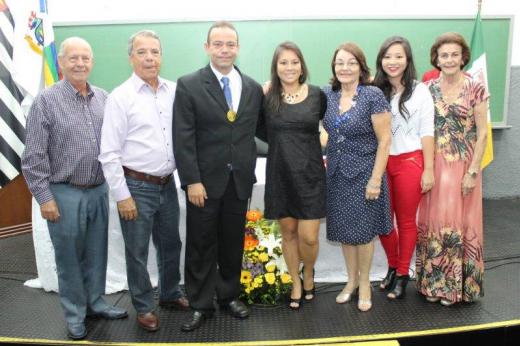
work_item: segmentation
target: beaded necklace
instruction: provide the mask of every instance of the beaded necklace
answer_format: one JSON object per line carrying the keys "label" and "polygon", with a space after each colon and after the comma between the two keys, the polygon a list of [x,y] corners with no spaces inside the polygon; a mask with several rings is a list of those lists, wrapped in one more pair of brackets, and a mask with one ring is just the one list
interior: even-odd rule
{"label": "beaded necklace", "polygon": [[303,89],[303,85],[301,85],[297,92],[293,94],[291,94],[283,92],[281,94],[282,97],[286,103],[291,104],[295,103],[298,98],[299,98],[301,93]]}

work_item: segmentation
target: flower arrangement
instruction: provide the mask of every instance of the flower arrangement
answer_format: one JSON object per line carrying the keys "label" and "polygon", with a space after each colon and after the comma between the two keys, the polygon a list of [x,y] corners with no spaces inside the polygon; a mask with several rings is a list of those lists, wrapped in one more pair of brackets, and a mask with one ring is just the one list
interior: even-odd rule
{"label": "flower arrangement", "polygon": [[240,298],[249,304],[261,304],[272,305],[276,304],[289,292],[292,282],[282,255],[280,229],[277,221],[271,221],[264,219],[262,213],[257,210],[249,210],[246,215],[246,220],[244,244],[244,251],[240,283],[241,283],[241,291]]}

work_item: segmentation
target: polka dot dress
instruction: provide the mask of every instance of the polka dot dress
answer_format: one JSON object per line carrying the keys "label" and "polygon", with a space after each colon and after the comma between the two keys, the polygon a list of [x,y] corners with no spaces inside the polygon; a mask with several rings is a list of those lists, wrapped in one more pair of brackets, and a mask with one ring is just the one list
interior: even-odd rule
{"label": "polka dot dress", "polygon": [[382,180],[381,194],[377,200],[365,200],[365,190],[372,173],[378,144],[371,121],[371,115],[382,112],[389,111],[390,107],[383,94],[378,88],[371,86],[359,86],[355,104],[350,110],[343,114],[339,115],[339,106],[341,91],[334,91],[329,87],[323,88],[327,98],[327,110],[322,124],[329,135],[327,147],[327,240],[356,245],[369,243],[375,237],[382,234],[388,234],[392,228],[389,194],[385,174]]}

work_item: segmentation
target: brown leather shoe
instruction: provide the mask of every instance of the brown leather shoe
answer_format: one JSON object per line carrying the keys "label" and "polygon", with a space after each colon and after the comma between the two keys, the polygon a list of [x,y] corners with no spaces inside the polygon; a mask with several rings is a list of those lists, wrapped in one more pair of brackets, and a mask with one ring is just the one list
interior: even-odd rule
{"label": "brown leather shoe", "polygon": [[158,330],[159,328],[159,320],[157,316],[156,316],[154,312],[150,312],[148,313],[139,313],[137,316],[137,321],[140,327],[148,331],[153,332]]}
{"label": "brown leather shoe", "polygon": [[167,301],[159,301],[159,306],[167,308],[171,308],[179,310],[187,311],[190,310],[189,302],[187,298],[183,296],[175,300]]}

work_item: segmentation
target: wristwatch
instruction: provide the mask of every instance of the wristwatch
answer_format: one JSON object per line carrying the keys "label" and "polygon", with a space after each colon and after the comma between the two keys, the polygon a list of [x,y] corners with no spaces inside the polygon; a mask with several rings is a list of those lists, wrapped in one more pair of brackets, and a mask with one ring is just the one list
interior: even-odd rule
{"label": "wristwatch", "polygon": [[472,177],[470,178],[476,178],[478,174],[478,171],[474,171],[468,170],[467,173],[468,174]]}

